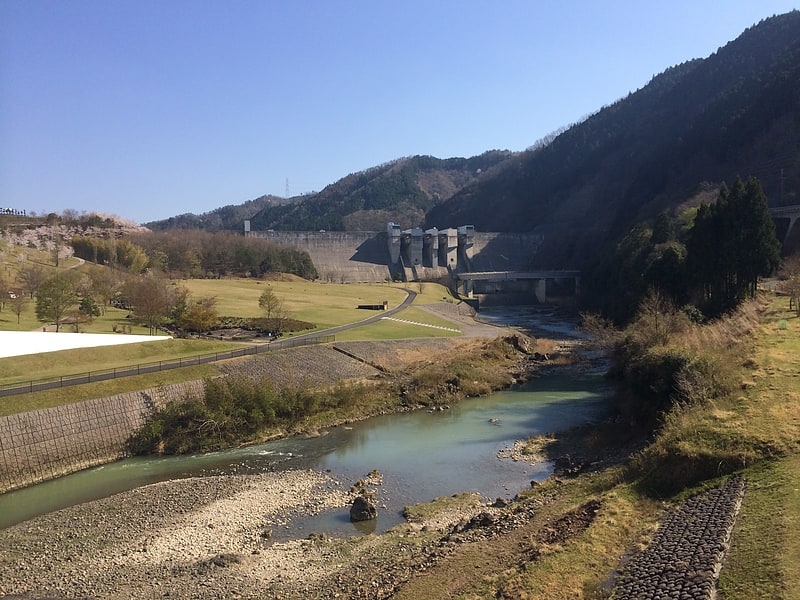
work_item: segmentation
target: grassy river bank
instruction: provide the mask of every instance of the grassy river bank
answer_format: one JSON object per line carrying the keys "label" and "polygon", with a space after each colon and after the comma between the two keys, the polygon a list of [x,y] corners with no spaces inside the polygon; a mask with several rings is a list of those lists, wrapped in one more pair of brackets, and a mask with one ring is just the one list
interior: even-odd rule
{"label": "grassy river bank", "polygon": [[[601,427],[557,434],[520,444],[516,458],[524,461],[526,453],[553,458],[568,456],[563,473],[520,493],[509,506],[486,506],[469,494],[408,508],[409,523],[382,534],[340,540],[317,536],[289,543],[271,543],[267,531],[288,514],[311,514],[325,507],[346,505],[350,492],[324,474],[304,472],[159,484],[42,517],[0,532],[0,593],[115,598],[139,597],[216,598],[606,598],[612,595],[614,575],[625,557],[649,544],[666,509],[733,474],[745,475],[747,489],[720,578],[720,593],[726,598],[798,598],[800,549],[800,381],[795,358],[800,347],[800,319],[787,311],[788,300],[777,298],[753,308],[736,323],[686,333],[673,342],[683,348],[704,347],[728,367],[723,377],[734,383],[729,394],[694,404],[685,403],[666,413],[654,435],[641,439],[622,418]],[[437,364],[419,348],[404,381],[447,383],[448,364]],[[508,346],[494,346],[492,373],[506,382],[520,373],[519,354]],[[338,406],[319,419],[303,422],[309,431],[345,417]]]}

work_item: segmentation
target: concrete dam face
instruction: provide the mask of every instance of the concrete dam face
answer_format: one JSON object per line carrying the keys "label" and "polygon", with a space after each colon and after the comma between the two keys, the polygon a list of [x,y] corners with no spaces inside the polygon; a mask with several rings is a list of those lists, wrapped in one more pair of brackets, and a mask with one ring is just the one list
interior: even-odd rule
{"label": "concrete dam face", "polygon": [[[473,297],[485,304],[522,304],[548,301],[553,296],[574,296],[577,292],[578,276],[577,272],[530,272],[529,263],[543,241],[542,235],[493,232],[475,232],[473,226],[462,226],[457,228],[424,230],[417,228],[402,230],[397,224],[389,223],[384,232],[307,232],[251,231],[245,226],[245,235],[261,237],[308,253],[322,281],[337,283],[381,283],[389,280],[410,281],[436,281],[467,297]],[[564,287],[564,280],[572,282]]]}
{"label": "concrete dam face", "polygon": [[289,246],[308,253],[322,281],[341,283],[368,282],[385,282],[390,275],[388,246],[386,234],[377,232],[299,232],[263,231],[250,231],[245,235],[265,238],[282,245]]}
{"label": "concrete dam face", "polygon": [[411,281],[439,280],[443,278],[454,278],[458,273],[476,271],[524,271],[543,240],[540,235],[509,233],[485,233],[458,229],[434,231],[388,229],[384,232],[326,232],[246,231],[246,235],[261,237],[308,253],[317,270],[321,280],[332,282],[385,282],[387,278]]}

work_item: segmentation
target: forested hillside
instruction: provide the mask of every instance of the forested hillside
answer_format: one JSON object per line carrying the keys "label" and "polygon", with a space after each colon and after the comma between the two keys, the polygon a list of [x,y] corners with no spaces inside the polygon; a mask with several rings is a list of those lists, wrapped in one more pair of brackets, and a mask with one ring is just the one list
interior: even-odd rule
{"label": "forested hillside", "polygon": [[147,223],[145,225],[152,230],[183,229],[199,229],[212,232],[221,231],[242,230],[243,222],[267,207],[289,204],[300,199],[286,199],[270,195],[266,195],[237,205],[227,205],[209,212],[198,215],[191,213],[187,213],[164,220]]}
{"label": "forested hillside", "polygon": [[557,137],[550,145],[507,161],[502,170],[467,187],[428,212],[427,225],[438,226],[453,222],[473,223],[480,230],[517,231],[540,231],[549,237],[549,252],[539,260],[557,266],[579,266],[601,241],[621,236],[633,223],[654,218],[660,211],[673,209],[709,184],[717,187],[721,181],[754,175],[760,179],[771,205],[799,203],[800,180],[800,12],[796,11],[761,22],[706,59],[692,61],[669,69],[654,78],[647,86],[606,108]]}
{"label": "forested hillside", "polygon": [[426,156],[404,158],[347,176],[318,193],[284,202],[270,196],[198,216],[184,215],[150,226],[240,230],[246,218],[255,230],[383,230],[389,220],[405,226],[448,227],[472,223],[478,231],[542,232],[546,241],[532,261],[534,267],[580,268],[604,246],[620,240],[636,222],[651,222],[663,211],[675,217],[687,206],[716,195],[722,182],[754,176],[760,181],[770,206],[800,204],[800,11],[765,19],[707,58],[699,58],[667,69],[643,87],[526,152],[490,151],[476,157],[442,159]]}
{"label": "forested hillside", "polygon": [[347,176],[297,204],[267,207],[251,219],[253,229],[298,230],[337,230],[362,231],[383,230],[390,220],[408,227],[421,225],[425,219],[425,214],[434,206],[450,197],[464,186],[485,176],[486,172],[509,157],[511,152],[490,151],[476,157],[440,159],[429,156],[416,156],[401,159]]}

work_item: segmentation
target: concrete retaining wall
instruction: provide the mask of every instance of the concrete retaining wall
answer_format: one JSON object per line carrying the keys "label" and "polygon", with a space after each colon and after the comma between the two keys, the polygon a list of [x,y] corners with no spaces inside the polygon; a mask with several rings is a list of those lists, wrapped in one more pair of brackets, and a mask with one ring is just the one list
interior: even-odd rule
{"label": "concrete retaining wall", "polygon": [[250,231],[249,236],[262,237],[277,243],[289,246],[308,253],[322,281],[337,283],[372,282],[384,282],[390,275],[388,238],[386,232],[291,232],[269,231]]}
{"label": "concrete retaining wall", "polygon": [[0,494],[121,458],[126,455],[125,444],[132,433],[141,426],[153,409],[184,398],[188,395],[202,393],[202,380],[118,395],[0,417]]}

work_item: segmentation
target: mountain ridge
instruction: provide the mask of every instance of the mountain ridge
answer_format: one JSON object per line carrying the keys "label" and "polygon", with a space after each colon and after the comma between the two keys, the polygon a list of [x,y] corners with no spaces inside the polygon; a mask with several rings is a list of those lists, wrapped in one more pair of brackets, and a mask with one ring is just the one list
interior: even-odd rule
{"label": "mountain ridge", "polygon": [[[427,156],[406,157],[346,176],[313,195],[267,204],[249,217],[254,229],[299,230],[382,230],[388,220],[404,226],[445,227],[469,223],[482,231],[532,232],[545,234],[547,241],[534,260],[538,266],[579,267],[593,249],[622,235],[633,223],[651,220],[661,211],[674,211],[699,194],[738,176],[758,176],[772,205],[800,203],[800,10],[763,19],[706,58],[698,58],[665,69],[640,88],[524,152],[492,150],[475,157],[443,159]],[[228,229],[241,229],[241,220],[233,226],[228,221]]]}

